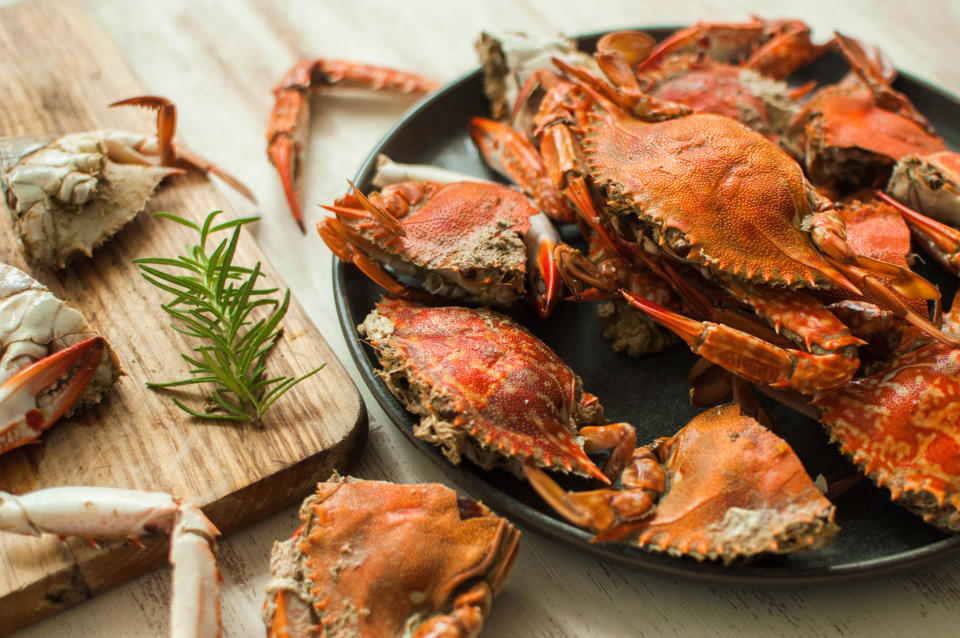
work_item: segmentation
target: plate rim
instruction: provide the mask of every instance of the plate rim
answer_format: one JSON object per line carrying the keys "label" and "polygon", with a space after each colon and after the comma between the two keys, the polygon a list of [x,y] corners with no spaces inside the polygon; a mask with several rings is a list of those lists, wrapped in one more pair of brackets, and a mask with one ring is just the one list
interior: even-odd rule
{"label": "plate rim", "polygon": [[[604,560],[635,571],[702,584],[709,583],[770,588],[839,584],[926,566],[936,559],[955,555],[960,549],[960,535],[945,538],[920,547],[891,555],[835,566],[798,568],[777,566],[757,568],[750,564],[725,566],[717,561],[697,561],[687,557],[677,558],[624,545],[590,543],[592,534],[525,504],[446,459],[438,448],[414,436],[412,417],[375,374],[376,368],[357,330],[357,322],[350,309],[347,295],[346,270],[349,266],[332,254],[333,293],[338,320],[352,358],[366,385],[390,420],[418,450],[429,458],[445,477],[501,515],[507,516],[514,523],[541,536],[579,550],[586,556]],[[478,67],[459,76],[417,102],[379,139],[354,175],[354,183],[361,187],[372,174],[381,151],[400,130],[439,99],[463,85],[477,80],[483,71]],[[898,76],[960,106],[960,99],[935,85],[898,70]],[[610,31],[602,31],[570,37],[577,42],[594,39]],[[674,30],[682,27],[654,25],[636,28],[641,31]]]}

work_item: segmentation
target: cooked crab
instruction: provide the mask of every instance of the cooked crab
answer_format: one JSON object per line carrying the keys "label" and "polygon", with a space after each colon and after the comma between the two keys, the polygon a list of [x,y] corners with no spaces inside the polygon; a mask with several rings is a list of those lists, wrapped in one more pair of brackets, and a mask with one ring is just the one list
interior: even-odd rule
{"label": "cooked crab", "polygon": [[397,273],[416,276],[428,293],[445,298],[507,307],[528,295],[540,314],[546,317],[558,300],[559,281],[553,261],[553,249],[560,239],[550,222],[519,192],[498,184],[468,181],[443,184],[410,181],[390,185],[368,197],[356,190],[326,208],[336,214],[317,225],[324,242],[341,260],[357,265],[365,274],[392,293],[413,297],[425,297],[413,289],[404,286],[374,262],[386,264]]}
{"label": "cooked crab", "polygon": [[[519,464],[529,458],[537,465],[607,481],[616,475],[635,444],[634,428],[622,423],[603,425],[602,410],[596,398],[583,391],[581,380],[547,346],[518,324],[495,312],[457,307],[432,308],[385,296],[357,329],[376,351],[382,367],[378,374],[409,411],[421,417],[413,434],[441,447],[448,460],[458,464],[463,456],[486,470],[499,465],[519,474]],[[612,448],[611,455],[602,473],[584,452]]]}
{"label": "cooked crab", "polygon": [[63,268],[74,255],[89,255],[135,217],[144,206],[162,180],[185,170],[212,171],[252,200],[252,195],[241,183],[215,166],[173,142],[176,115],[174,106],[163,98],[145,96],[114,103],[158,110],[158,136],[156,141],[135,133],[111,130],[76,133],[57,138],[15,138],[0,140],[0,181],[22,251],[29,262],[37,268]]}
{"label": "cooked crab", "polygon": [[290,540],[274,545],[271,561],[272,580],[268,585],[264,616],[268,637],[289,638],[312,636],[389,636],[471,638],[479,633],[494,598],[503,587],[517,554],[519,533],[507,520],[496,516],[482,504],[438,484],[402,485],[334,476],[304,502],[299,513],[303,523]]}
{"label": "cooked crab", "polygon": [[34,440],[61,415],[98,403],[121,373],[116,356],[103,339],[96,336],[81,313],[53,295],[46,287],[15,267],[0,264],[0,384],[0,405],[6,420],[0,424],[0,453]]}
{"label": "cooked crab", "polygon": [[196,506],[164,493],[102,487],[56,487],[39,490],[18,496],[0,491],[0,530],[30,536],[39,536],[45,533],[56,534],[61,537],[78,536],[90,539],[129,538],[136,541],[139,536],[156,533],[170,534],[169,559],[172,567],[171,636],[175,638],[218,638],[221,634],[219,589],[220,577],[215,560],[217,529]]}
{"label": "cooked crab", "polygon": [[549,505],[572,523],[596,533],[593,542],[619,542],[638,546],[648,551],[703,559],[722,560],[725,564],[767,553],[779,554],[822,548],[839,530],[834,520],[834,506],[821,494],[788,444],[750,417],[743,416],[738,405],[716,407],[696,417],[673,436],[662,438],[647,446],[637,448],[622,475],[619,487],[583,492],[566,492],[543,472],[529,465],[524,466],[529,481]]}

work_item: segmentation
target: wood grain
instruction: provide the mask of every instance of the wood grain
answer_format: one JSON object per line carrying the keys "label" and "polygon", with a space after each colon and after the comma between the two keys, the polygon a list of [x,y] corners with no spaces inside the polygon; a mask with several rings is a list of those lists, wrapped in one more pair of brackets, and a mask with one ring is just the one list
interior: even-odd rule
{"label": "wood grain", "polygon": [[[298,376],[326,361],[326,367],[273,404],[260,428],[248,423],[224,425],[195,419],[179,411],[165,395],[144,388],[145,381],[187,377],[187,366],[177,353],[190,351],[189,340],[170,330],[161,306],[166,294],[143,281],[131,260],[137,257],[177,255],[194,238],[188,229],[143,213],[90,259],[80,259],[61,272],[32,272],[38,279],[85,314],[92,326],[110,341],[127,373],[99,406],[53,427],[40,444],[17,449],[0,458],[0,489],[16,493],[57,485],[106,485],[169,492],[198,504],[225,534],[303,498],[318,480],[326,479],[334,468],[344,470],[358,454],[366,437],[366,410],[350,378],[295,299],[286,318],[284,336],[269,357],[269,373]],[[0,115],[0,136],[47,135],[102,128],[149,131],[153,117],[145,112],[104,108],[109,102],[145,92],[107,36],[74,3],[44,2],[13,6],[0,11],[0,94],[5,96]],[[78,539],[62,543],[51,537],[37,539],[0,535],[0,634],[8,632],[147,571],[166,560],[166,540],[147,538],[145,550],[127,542],[110,542],[97,549]],[[198,221],[215,208],[233,216],[220,192],[204,176],[172,178],[148,205],[148,210],[167,210]],[[283,285],[253,239],[245,233],[237,250],[236,263],[263,262],[268,282]],[[7,221],[0,235],[0,259],[26,269]]]}

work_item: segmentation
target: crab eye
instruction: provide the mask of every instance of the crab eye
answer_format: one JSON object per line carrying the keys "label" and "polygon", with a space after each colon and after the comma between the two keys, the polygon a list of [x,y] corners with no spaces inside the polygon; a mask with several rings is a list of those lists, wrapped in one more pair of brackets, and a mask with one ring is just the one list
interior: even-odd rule
{"label": "crab eye", "polygon": [[943,179],[939,173],[932,173],[924,176],[924,180],[927,186],[932,190],[939,190],[943,185]]}
{"label": "crab eye", "polygon": [[458,497],[458,507],[461,519],[464,520],[483,516],[484,514],[483,506],[478,502],[472,499],[464,497]]}

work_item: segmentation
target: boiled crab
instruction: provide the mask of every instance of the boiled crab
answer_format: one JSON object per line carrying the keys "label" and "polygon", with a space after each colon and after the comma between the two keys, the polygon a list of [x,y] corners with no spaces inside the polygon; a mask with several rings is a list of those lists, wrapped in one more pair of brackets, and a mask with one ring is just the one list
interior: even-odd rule
{"label": "boiled crab", "polygon": [[9,207],[18,241],[28,261],[37,268],[63,268],[74,255],[81,254],[88,256],[138,214],[162,180],[185,170],[212,172],[252,200],[253,196],[239,181],[209,162],[173,142],[176,114],[174,104],[153,95],[124,100],[113,105],[133,105],[158,110],[158,131],[156,140],[131,132],[111,130],[76,133],[53,139],[17,138],[0,140],[0,183]]}
{"label": "boiled crab", "polygon": [[320,235],[331,250],[343,261],[357,265],[362,271],[393,294],[421,297],[415,290],[404,286],[374,262],[386,263],[396,272],[417,277],[429,293],[446,298],[507,307],[528,295],[540,314],[546,317],[559,299],[559,279],[553,260],[553,249],[560,239],[547,218],[530,203],[523,194],[502,185],[472,181],[459,181],[443,184],[426,181],[408,181],[390,185],[365,197],[358,189],[326,208],[336,214],[317,225]]}
{"label": "boiled crab", "polygon": [[306,228],[301,207],[303,170],[309,115],[309,90],[335,85],[405,92],[429,92],[438,87],[436,82],[411,73],[347,61],[318,58],[300,62],[286,72],[274,90],[275,102],[267,128],[268,156],[278,171],[289,206],[297,223],[305,233]]}
{"label": "boiled crab", "polygon": [[171,637],[215,638],[221,636],[219,591],[220,577],[215,560],[217,529],[196,506],[164,493],[101,487],[54,487],[17,496],[0,491],[0,530],[37,537],[45,533],[94,539],[121,538],[137,541],[137,537],[148,534],[161,533],[170,535],[169,557],[172,568]]}
{"label": "boiled crab", "polygon": [[527,478],[549,505],[574,524],[595,532],[594,542],[617,542],[632,544],[651,552],[730,562],[767,553],[781,554],[823,547],[840,529],[834,522],[834,506],[821,494],[787,443],[749,417],[742,415],[737,404],[715,408],[697,416],[674,435],[635,450],[622,476],[620,489],[609,488],[584,492],[566,492],[541,471],[526,464]]}
{"label": "boiled crab", "polygon": [[[622,423],[603,425],[602,409],[594,396],[583,391],[580,379],[547,346],[519,325],[496,312],[455,307],[428,307],[385,296],[357,329],[376,351],[383,369],[377,373],[408,410],[422,418],[414,428],[414,435],[440,446],[448,459],[456,464],[464,457],[486,469],[502,465],[519,474],[519,464],[527,459],[540,466],[608,481],[617,474],[636,443],[633,427]],[[614,449],[602,473],[584,451]]]}
{"label": "boiled crab", "polygon": [[62,415],[97,403],[121,373],[116,356],[103,339],[95,335],[81,313],[53,295],[46,287],[15,267],[0,264],[0,347],[3,351],[0,360],[0,410],[4,417],[0,425],[0,453],[33,441]]}
{"label": "boiled crab", "polygon": [[[934,287],[906,269],[855,254],[845,242],[843,224],[830,202],[816,193],[805,180],[799,166],[765,138],[729,118],[705,113],[689,113],[684,107],[647,96],[634,84],[616,88],[585,71],[559,64],[577,82],[562,101],[545,98],[539,117],[542,133],[541,151],[563,190],[599,234],[610,234],[593,204],[599,196],[607,223],[637,253],[654,248],[661,256],[690,264],[774,324],[800,337],[809,351],[773,347],[735,329],[683,326],[692,342],[706,346],[701,352],[756,382],[789,385],[809,391],[840,385],[857,369],[854,340],[815,301],[797,289],[841,289],[879,301],[941,340],[950,341],[921,316],[912,312],[876,280],[885,276],[893,289],[910,297],[936,298]],[[825,321],[832,328],[824,332],[818,324]],[[568,123],[576,119],[575,131]]]}
{"label": "boiled crab", "polygon": [[390,636],[470,638],[478,634],[496,596],[503,587],[517,554],[519,533],[507,520],[497,517],[481,503],[457,496],[455,492],[439,484],[403,485],[336,477],[318,485],[317,493],[305,500],[300,513],[303,524],[289,541],[274,545],[271,561],[272,580],[267,587],[268,597],[264,613],[268,636],[291,638],[303,636]]}

